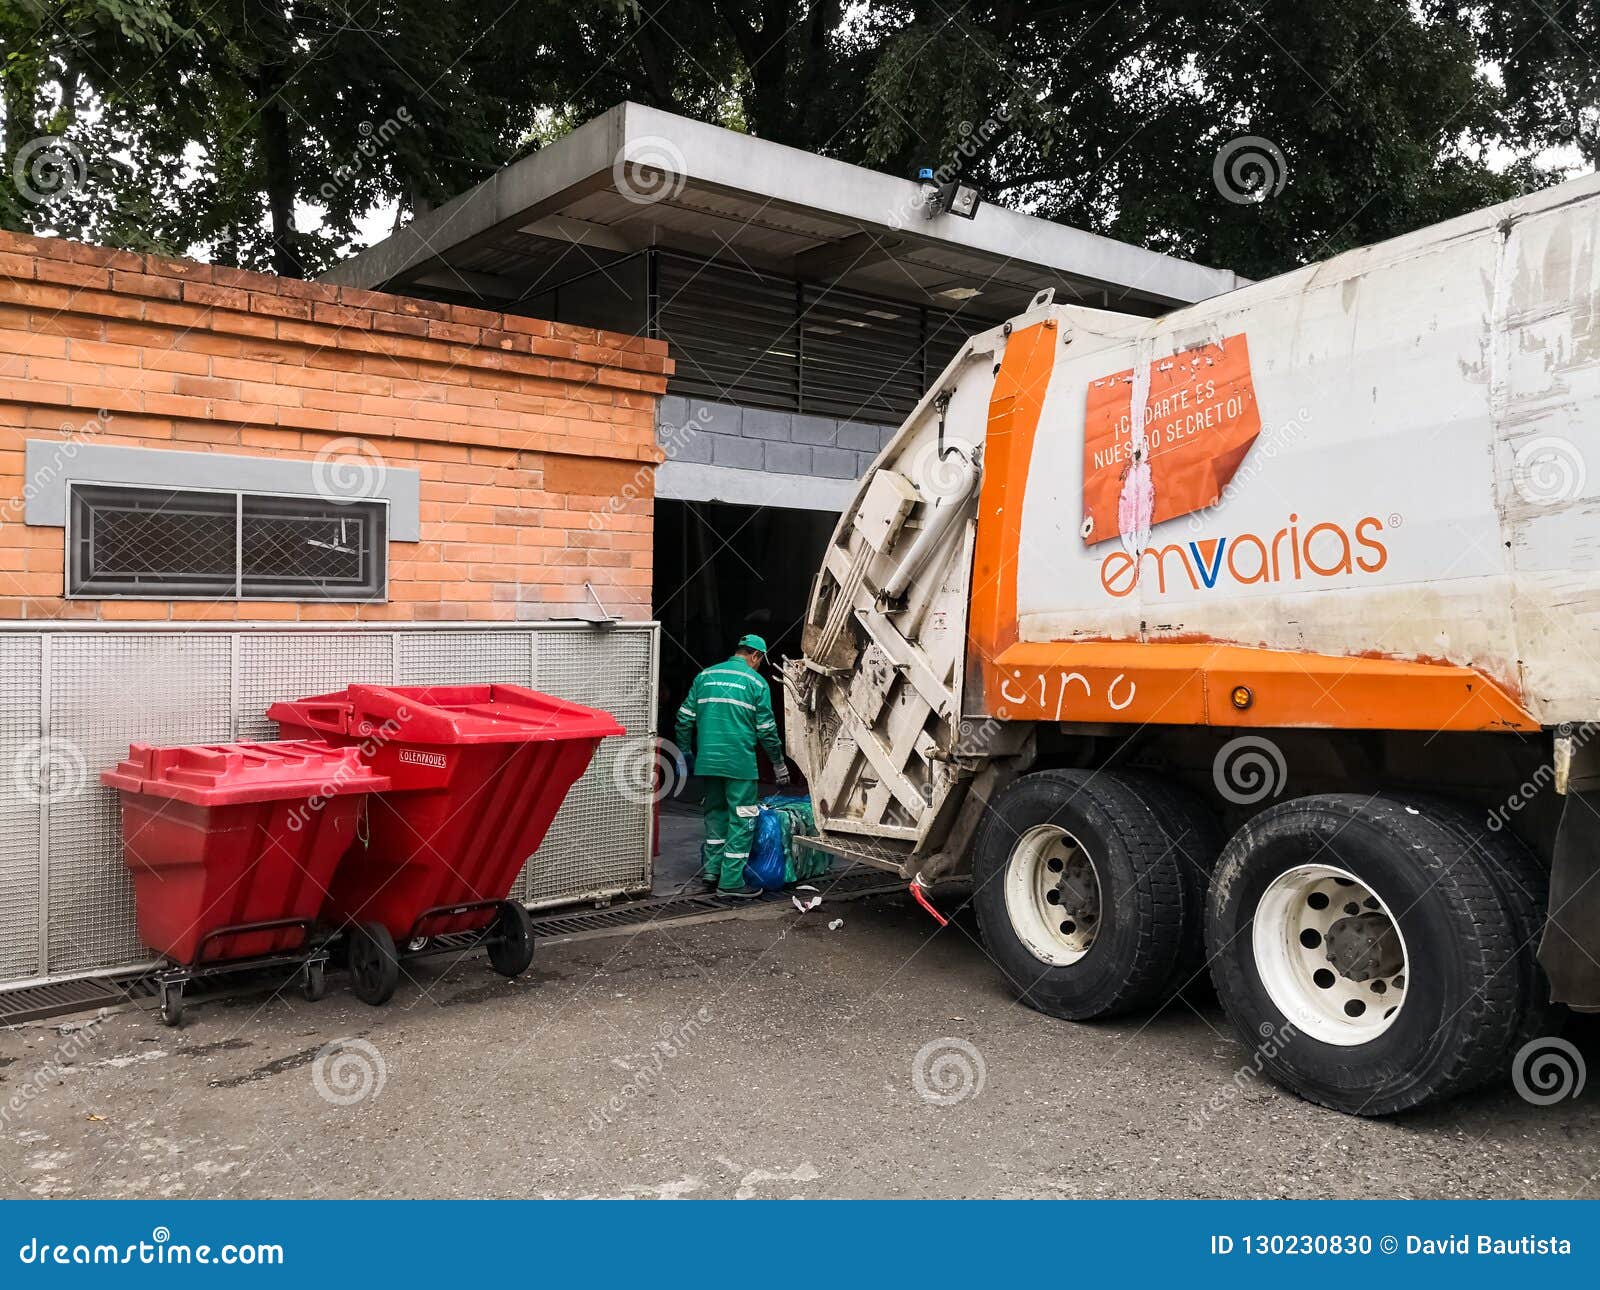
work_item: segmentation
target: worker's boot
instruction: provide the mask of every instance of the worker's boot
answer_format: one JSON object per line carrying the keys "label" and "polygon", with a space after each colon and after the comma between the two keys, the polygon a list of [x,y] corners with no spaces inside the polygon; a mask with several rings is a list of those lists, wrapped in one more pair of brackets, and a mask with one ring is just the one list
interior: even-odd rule
{"label": "worker's boot", "polygon": [[747,884],[735,889],[717,889],[717,895],[742,899],[753,899],[758,898],[764,894],[762,888]]}

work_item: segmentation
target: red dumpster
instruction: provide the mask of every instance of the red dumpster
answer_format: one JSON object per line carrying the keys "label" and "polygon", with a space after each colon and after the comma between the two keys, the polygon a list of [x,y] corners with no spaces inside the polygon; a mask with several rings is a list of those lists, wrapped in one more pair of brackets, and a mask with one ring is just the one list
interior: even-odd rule
{"label": "red dumpster", "polygon": [[288,739],[313,735],[357,747],[368,765],[391,780],[390,789],[371,798],[368,836],[353,847],[334,877],[324,915],[349,929],[351,978],[358,997],[377,1004],[387,1000],[398,978],[397,943],[486,928],[491,965],[507,977],[520,974],[532,959],[532,926],[524,908],[506,897],[523,865],[538,847],[568,791],[587,767],[600,738],[624,732],[611,715],[511,684],[447,687],[386,687],[354,685],[339,693],[274,704],[266,711]]}
{"label": "red dumpster", "polygon": [[286,954],[305,946],[338,862],[354,839],[365,793],[388,787],[388,778],[361,761],[357,750],[321,742],[294,741],[157,748],[135,743],[126,760],[101,775],[102,783],[121,791],[125,863],[132,872],[138,929],[144,945],[184,967]]}

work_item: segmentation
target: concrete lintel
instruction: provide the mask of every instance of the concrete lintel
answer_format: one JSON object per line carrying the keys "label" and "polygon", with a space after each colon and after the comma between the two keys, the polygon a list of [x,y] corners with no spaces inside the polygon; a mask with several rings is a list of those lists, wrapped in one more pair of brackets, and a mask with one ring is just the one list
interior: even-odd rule
{"label": "concrete lintel", "polygon": [[856,489],[854,479],[825,479],[806,475],[780,474],[669,460],[658,467],[656,473],[656,496],[660,499],[732,503],[741,505],[813,510],[841,513]]}
{"label": "concrete lintel", "polygon": [[[28,440],[25,449],[26,493],[25,522],[30,525],[65,527],[67,520],[69,485],[77,483],[223,491],[388,502],[388,534],[391,541],[412,542],[420,540],[420,476],[417,470],[385,465],[380,472],[363,459],[319,463],[315,461],[82,443],[72,440]],[[352,493],[346,487],[352,471],[372,470],[372,478]]]}

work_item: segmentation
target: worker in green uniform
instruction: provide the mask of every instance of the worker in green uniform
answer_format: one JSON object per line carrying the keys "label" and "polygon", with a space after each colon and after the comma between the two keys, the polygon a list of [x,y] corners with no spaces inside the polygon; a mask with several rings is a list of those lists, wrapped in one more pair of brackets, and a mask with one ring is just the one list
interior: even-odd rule
{"label": "worker in green uniform", "polygon": [[693,771],[704,779],[704,840],[701,865],[702,882],[721,893],[746,898],[760,896],[760,888],[745,885],[743,872],[750,854],[758,810],[756,749],[758,742],[772,763],[779,786],[789,783],[789,772],[776,726],[768,684],[759,673],[768,648],[764,638],[749,633],[741,638],[732,657],[698,674],[676,716],[676,737],[681,756],[693,759]]}

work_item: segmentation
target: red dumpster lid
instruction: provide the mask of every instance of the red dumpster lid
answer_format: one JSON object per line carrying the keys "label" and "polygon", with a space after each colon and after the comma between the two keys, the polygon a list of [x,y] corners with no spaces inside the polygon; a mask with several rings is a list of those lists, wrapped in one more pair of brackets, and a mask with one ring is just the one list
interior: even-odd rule
{"label": "red dumpster lid", "polygon": [[113,788],[208,806],[383,791],[390,787],[390,778],[372,771],[361,759],[359,747],[335,747],[316,739],[274,742],[156,747],[144,744],[132,744],[127,760],[101,774],[101,782]]}
{"label": "red dumpster lid", "polygon": [[621,735],[625,730],[610,714],[519,686],[507,684],[433,687],[385,687],[357,684],[339,692],[269,706],[268,718],[363,738],[384,738],[413,743],[454,744],[551,741]]}

